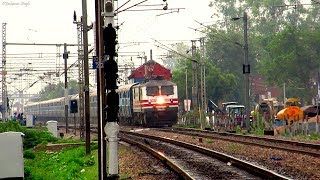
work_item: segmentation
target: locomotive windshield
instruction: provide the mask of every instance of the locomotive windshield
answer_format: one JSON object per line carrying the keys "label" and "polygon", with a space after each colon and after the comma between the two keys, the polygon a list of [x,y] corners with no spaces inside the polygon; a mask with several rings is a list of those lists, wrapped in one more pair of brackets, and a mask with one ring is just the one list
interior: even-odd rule
{"label": "locomotive windshield", "polygon": [[174,86],[162,86],[161,89],[161,94],[164,95],[173,95],[174,94],[173,87]]}
{"label": "locomotive windshield", "polygon": [[147,94],[147,96],[154,96],[159,95],[159,88],[156,86],[150,86],[152,87],[148,87],[146,88]]}

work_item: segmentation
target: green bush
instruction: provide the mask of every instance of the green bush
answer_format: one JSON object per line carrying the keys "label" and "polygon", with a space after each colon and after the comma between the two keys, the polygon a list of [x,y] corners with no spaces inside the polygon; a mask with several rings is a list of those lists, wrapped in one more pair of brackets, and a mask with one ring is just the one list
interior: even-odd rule
{"label": "green bush", "polygon": [[250,129],[252,130],[253,134],[258,135],[264,135],[264,131],[265,127],[264,121],[265,121],[263,116],[258,113],[257,112],[254,116],[255,122],[252,122]]}
{"label": "green bush", "polygon": [[24,158],[30,159],[34,159],[35,157],[35,152],[33,150],[29,149],[27,150],[25,150],[24,153]]}
{"label": "green bush", "polygon": [[50,133],[46,131],[47,130],[43,128],[41,129],[29,129],[25,127],[22,127],[19,122],[15,121],[8,121],[4,122],[1,122],[0,125],[0,133],[5,132],[11,131],[16,132],[20,132],[24,133],[23,144],[24,149],[27,149],[32,148],[38,145],[39,144],[46,144],[49,142],[53,142],[57,141],[57,138],[53,137],[54,136]]}
{"label": "green bush", "polygon": [[98,149],[98,144],[96,143],[92,143],[90,147],[92,147],[89,149],[94,150]]}
{"label": "green bush", "polygon": [[44,131],[33,129],[25,129],[27,130],[23,133],[25,134],[23,141],[25,150],[26,149],[32,148],[40,144],[46,144],[49,142],[54,142],[58,140],[58,139],[52,136],[52,134],[46,131]]}
{"label": "green bush", "polygon": [[7,121],[3,122],[0,122],[0,133],[11,131],[16,132],[23,132],[24,128],[25,129],[27,128],[22,127],[19,122],[15,121]]}
{"label": "green bush", "polygon": [[236,128],[236,134],[242,134],[242,129],[240,125],[237,125]]}
{"label": "green bush", "polygon": [[26,167],[25,165],[24,170],[24,176],[25,180],[30,180],[34,179],[32,176],[31,170],[28,166]]}

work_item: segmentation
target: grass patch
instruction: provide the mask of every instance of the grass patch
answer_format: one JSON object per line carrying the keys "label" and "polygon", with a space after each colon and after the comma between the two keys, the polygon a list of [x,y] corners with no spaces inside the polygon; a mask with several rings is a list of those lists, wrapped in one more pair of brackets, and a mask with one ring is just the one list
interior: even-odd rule
{"label": "grass patch", "polygon": [[[85,152],[85,147],[69,148],[62,149],[58,152],[49,152],[45,149],[35,152],[35,159],[25,159],[25,180],[38,179],[49,180],[54,179],[69,180],[94,180],[98,179],[98,144],[91,144],[91,155],[86,157]],[[123,172],[119,171],[120,179],[129,179],[133,175]],[[127,153],[125,149],[120,146],[119,151],[119,156],[124,153]]]}
{"label": "grass patch", "polygon": [[300,139],[313,140],[320,140],[320,135],[314,134],[306,136],[295,136]]}
{"label": "grass patch", "polygon": [[186,128],[199,129],[200,129],[200,125],[194,124],[190,124],[186,125],[178,124],[180,125],[176,125],[173,127]]}
{"label": "grass patch", "polygon": [[230,145],[225,147],[228,149],[235,150],[242,148],[240,147],[242,146],[234,145]]}
{"label": "grass patch", "polygon": [[[25,159],[25,168],[27,173],[25,176],[25,180],[38,179],[86,179],[80,172],[86,172],[86,168],[95,165],[97,161],[96,157],[94,155],[88,156],[85,155],[85,147],[79,147],[77,148],[73,148],[63,149],[59,152],[55,152],[41,151],[37,152],[34,159]],[[92,179],[98,179],[93,177]]]}
{"label": "grass patch", "polygon": [[85,140],[75,139],[59,139],[56,141],[52,143],[54,144],[69,143],[78,143],[85,142]]}
{"label": "grass patch", "polygon": [[206,142],[208,143],[212,143],[215,142],[211,139],[207,139]]}

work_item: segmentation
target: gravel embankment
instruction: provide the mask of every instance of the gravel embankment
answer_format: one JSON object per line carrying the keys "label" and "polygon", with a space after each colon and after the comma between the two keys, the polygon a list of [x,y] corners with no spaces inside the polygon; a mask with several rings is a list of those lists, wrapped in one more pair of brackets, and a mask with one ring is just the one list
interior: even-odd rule
{"label": "gravel embankment", "polygon": [[[137,148],[121,142],[119,145],[119,152],[118,156],[119,160],[119,174],[122,178],[126,179],[141,180],[178,180],[179,178],[176,174],[163,165],[160,161],[156,159],[152,156]],[[79,133],[75,136],[71,130],[70,133],[66,134],[64,138],[75,139],[80,139]],[[97,138],[97,134],[91,132],[91,138]],[[61,128],[58,132],[65,132],[65,129]]]}
{"label": "gravel embankment", "polygon": [[120,175],[124,176],[128,175],[127,176],[128,179],[132,179],[155,180],[168,180],[168,179],[172,180],[179,179],[177,175],[164,166],[161,162],[150,155],[132,146],[124,145],[120,145],[119,152],[119,170]]}

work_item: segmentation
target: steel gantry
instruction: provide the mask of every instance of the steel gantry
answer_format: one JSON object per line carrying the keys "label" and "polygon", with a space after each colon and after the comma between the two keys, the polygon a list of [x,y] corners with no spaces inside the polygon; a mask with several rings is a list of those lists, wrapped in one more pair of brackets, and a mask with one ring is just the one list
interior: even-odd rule
{"label": "steel gantry", "polygon": [[2,116],[5,120],[7,117],[7,94],[6,77],[6,44],[6,23],[2,23],[2,103],[4,110],[3,108],[2,114]]}
{"label": "steel gantry", "polygon": [[83,25],[81,21],[77,21],[73,22],[77,25],[77,33],[78,51],[78,70],[79,78],[78,82],[79,86],[79,114],[80,132],[80,138],[83,139],[84,137],[84,94],[83,90],[84,86],[84,65],[83,60],[84,62],[83,47]]}

